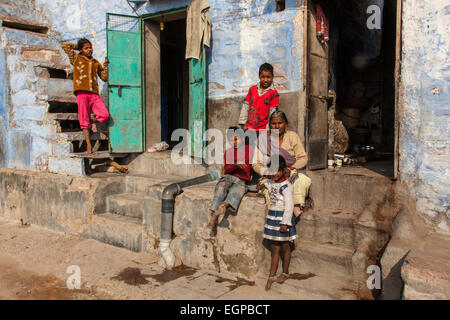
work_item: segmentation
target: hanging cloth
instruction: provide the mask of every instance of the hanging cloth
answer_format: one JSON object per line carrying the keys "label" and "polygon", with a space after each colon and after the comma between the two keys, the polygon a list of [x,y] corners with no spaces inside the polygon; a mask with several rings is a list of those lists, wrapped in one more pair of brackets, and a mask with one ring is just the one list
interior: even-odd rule
{"label": "hanging cloth", "polygon": [[320,5],[321,4],[316,4],[316,27],[317,37],[320,41],[321,43],[328,42],[329,40],[329,34],[327,20],[325,14]]}
{"label": "hanging cloth", "polygon": [[203,45],[210,47],[210,43],[211,27],[209,10],[210,6],[207,0],[193,0],[189,6],[187,11],[186,30],[186,50],[185,57],[186,59],[193,58],[201,60]]}

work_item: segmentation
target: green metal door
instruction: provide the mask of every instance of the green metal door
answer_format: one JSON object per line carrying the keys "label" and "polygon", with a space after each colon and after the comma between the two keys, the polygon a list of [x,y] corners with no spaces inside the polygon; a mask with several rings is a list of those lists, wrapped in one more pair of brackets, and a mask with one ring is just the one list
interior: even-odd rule
{"label": "green metal door", "polygon": [[136,17],[112,14],[107,14],[107,55],[110,63],[108,73],[108,91],[110,118],[109,127],[109,138],[110,152],[118,153],[139,152],[144,151],[144,131],[145,133],[144,125],[143,98],[142,53],[142,24],[140,19]]}
{"label": "green metal door", "polygon": [[191,136],[191,155],[198,157],[202,157],[205,145],[205,141],[203,141],[203,134],[206,130],[206,73],[205,48],[203,47],[201,60],[193,59],[189,59],[189,129]]}

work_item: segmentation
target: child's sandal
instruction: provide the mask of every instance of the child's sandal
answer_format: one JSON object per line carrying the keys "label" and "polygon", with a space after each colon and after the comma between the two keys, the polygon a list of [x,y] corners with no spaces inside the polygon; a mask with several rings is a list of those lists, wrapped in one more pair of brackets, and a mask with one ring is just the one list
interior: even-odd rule
{"label": "child's sandal", "polygon": [[[289,274],[285,273],[281,273],[278,277],[276,281],[276,282],[281,284],[285,282],[285,281],[289,279]],[[282,278],[283,277],[285,278]]]}
{"label": "child's sandal", "polygon": [[277,278],[276,279],[276,275],[272,275],[274,276],[269,276],[267,281],[265,289],[266,291],[270,290],[271,286],[273,282],[276,282]]}

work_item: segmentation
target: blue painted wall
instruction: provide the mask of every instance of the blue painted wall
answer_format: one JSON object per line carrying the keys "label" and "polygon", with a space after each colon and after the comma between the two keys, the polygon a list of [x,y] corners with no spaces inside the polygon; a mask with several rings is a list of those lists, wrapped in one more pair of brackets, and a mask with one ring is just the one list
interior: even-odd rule
{"label": "blue painted wall", "polygon": [[6,71],[6,59],[4,50],[0,48],[0,167],[5,167],[7,162],[8,156],[7,144],[8,138],[8,113],[6,103],[7,76]]}
{"label": "blue painted wall", "polygon": [[[444,231],[449,232],[449,210],[450,188],[449,169],[450,143],[449,115],[450,45],[448,36],[450,32],[450,5],[447,0],[403,0],[403,46],[399,116],[400,133],[399,142],[400,164],[400,179],[406,183],[417,201],[417,208],[431,224]],[[270,62],[275,65],[276,83],[282,92],[295,92],[301,90],[301,82],[303,30],[302,0],[286,0],[286,11],[276,13],[274,0],[211,0],[212,47],[208,54],[209,99],[243,96],[251,84],[256,83],[258,66],[263,62]],[[124,0],[69,0],[65,1],[35,0],[36,10],[31,13],[17,11],[18,15],[48,21],[56,42],[62,39],[74,41],[81,37],[89,37],[94,42],[95,56],[102,60],[106,54],[105,43],[105,14],[111,12],[134,15],[133,11]],[[162,11],[188,5],[189,0],[152,0],[139,9],[140,14]],[[12,120],[7,117],[10,106],[5,106],[5,89],[7,85],[4,68],[0,67],[0,129]],[[27,130],[34,127],[31,144],[35,143],[34,150],[41,146],[48,149],[48,144],[40,143],[37,137],[44,139],[51,138],[51,127],[45,127],[37,121],[30,121]],[[13,97],[18,101],[29,98],[30,91],[24,88]],[[10,56],[6,62],[8,66],[22,65],[18,57]],[[4,47],[0,46],[0,62],[5,61]],[[37,38],[31,45],[40,47]],[[12,32],[7,37],[15,37]],[[42,42],[43,47],[48,42]]]}
{"label": "blue painted wall", "polygon": [[428,221],[444,231],[450,232],[449,223],[450,175],[449,161],[450,153],[450,51],[450,41],[448,36],[450,32],[450,3],[445,0],[426,1],[422,0],[405,0],[403,14],[403,47],[399,117],[400,127],[400,177],[402,181],[406,182],[417,199],[417,208],[425,217]]}
{"label": "blue painted wall", "polygon": [[[281,91],[298,91],[301,87],[301,76],[302,50],[301,46],[302,24],[300,18],[302,1],[286,0],[286,8],[283,12],[275,13],[275,2],[271,0],[235,0],[231,1],[209,0],[211,7],[210,11],[212,27],[212,48],[208,52],[209,98],[227,97],[235,95],[244,95],[248,90],[249,86],[257,82],[259,65],[265,62],[271,62],[275,67],[276,76],[275,83],[279,86]],[[58,1],[36,0],[37,5],[43,8],[50,16],[53,30],[59,33],[62,39],[74,41],[81,37],[87,37],[93,40],[94,44],[95,56],[102,60],[106,53],[105,28],[105,16],[107,12],[136,15],[124,0],[110,0],[81,1],[71,0],[63,2]],[[176,0],[170,1],[154,0],[137,9],[139,14],[153,13],[186,6],[192,1],[186,0]]]}

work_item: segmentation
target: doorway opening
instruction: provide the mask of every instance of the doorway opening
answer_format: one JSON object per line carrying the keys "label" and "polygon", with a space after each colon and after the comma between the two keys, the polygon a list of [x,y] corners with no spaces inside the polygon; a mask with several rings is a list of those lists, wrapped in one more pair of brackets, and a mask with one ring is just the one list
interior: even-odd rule
{"label": "doorway opening", "polygon": [[[379,0],[375,1],[361,0],[322,0],[313,2],[313,11],[318,3],[325,14],[328,24],[329,33],[328,50],[328,89],[335,93],[335,99],[332,103],[328,103],[329,123],[333,113],[335,120],[342,121],[348,136],[348,146],[344,152],[356,159],[358,164],[389,177],[394,177],[395,127],[395,83],[396,47],[397,0]],[[375,3],[376,7],[372,13],[367,13],[369,7]]]}
{"label": "doorway opening", "polygon": [[160,141],[166,141],[172,148],[177,142],[171,142],[171,134],[178,128],[188,129],[189,125],[189,63],[185,58],[186,42],[186,10],[178,10],[174,13],[166,12],[144,20],[145,40],[146,106],[147,148]]}

